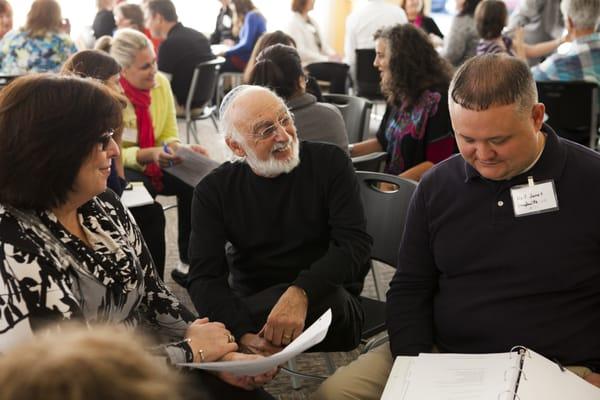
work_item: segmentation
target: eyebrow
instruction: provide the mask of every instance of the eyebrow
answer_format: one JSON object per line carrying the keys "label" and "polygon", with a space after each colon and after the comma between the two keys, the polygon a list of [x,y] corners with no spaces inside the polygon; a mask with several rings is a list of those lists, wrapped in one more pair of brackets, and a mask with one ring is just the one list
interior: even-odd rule
{"label": "eyebrow", "polygon": [[[274,122],[269,120],[263,120],[255,123],[252,127],[252,133],[256,133],[259,129],[266,128],[274,124]],[[277,119],[278,118],[283,114],[287,112],[287,108],[286,107],[282,107],[277,115]]]}
{"label": "eyebrow", "polygon": [[[485,139],[485,141],[489,141],[491,140],[508,138],[509,137],[513,135],[508,134],[510,135],[501,135],[490,137]],[[455,131],[455,134],[465,139],[468,139],[477,140],[471,137]]]}

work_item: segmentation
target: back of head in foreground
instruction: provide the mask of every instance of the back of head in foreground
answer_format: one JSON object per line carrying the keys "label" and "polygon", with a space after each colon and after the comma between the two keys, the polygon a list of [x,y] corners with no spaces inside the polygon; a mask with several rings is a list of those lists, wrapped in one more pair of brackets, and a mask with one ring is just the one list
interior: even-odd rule
{"label": "back of head in foreground", "polygon": [[91,155],[105,133],[121,128],[123,103],[111,90],[101,83],[77,77],[46,74],[31,74],[16,79],[4,88],[0,96],[0,203],[23,209],[49,210],[64,204],[72,193],[76,191],[75,180],[83,164]]}
{"label": "back of head in foreground", "polygon": [[120,327],[98,326],[88,329],[83,326],[73,325],[59,330],[37,335],[32,341],[19,345],[0,357],[0,399],[5,400],[37,399],[52,400],[148,400],[181,399],[177,389],[180,384],[176,375],[165,363],[158,360],[145,351],[143,346],[147,342],[137,334]]}

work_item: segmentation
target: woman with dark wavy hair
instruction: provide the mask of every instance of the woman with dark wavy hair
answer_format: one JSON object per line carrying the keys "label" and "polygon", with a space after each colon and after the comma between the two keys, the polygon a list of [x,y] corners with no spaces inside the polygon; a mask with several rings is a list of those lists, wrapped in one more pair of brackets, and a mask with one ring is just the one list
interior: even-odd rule
{"label": "woman with dark wavy hair", "polygon": [[375,35],[376,53],[374,65],[380,72],[382,89],[387,101],[387,108],[376,137],[351,145],[350,152],[353,157],[385,150],[388,154],[385,172],[416,180],[434,164],[450,156],[456,149],[448,110],[447,95],[452,69],[446,60],[440,57],[434,48],[425,32],[410,24],[402,24],[378,30]]}
{"label": "woman with dark wavy hair", "polygon": [[455,66],[459,66],[465,61],[476,54],[477,46],[480,37],[477,31],[474,15],[477,6],[481,0],[456,0],[456,7],[458,14],[453,18],[450,29],[445,41],[445,46],[442,54],[447,60]]}

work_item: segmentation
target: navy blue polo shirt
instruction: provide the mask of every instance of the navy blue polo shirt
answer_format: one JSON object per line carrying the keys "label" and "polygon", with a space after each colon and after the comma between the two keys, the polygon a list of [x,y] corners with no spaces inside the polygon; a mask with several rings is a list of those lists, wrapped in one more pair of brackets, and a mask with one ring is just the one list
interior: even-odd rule
{"label": "navy blue polo shirt", "polygon": [[[427,353],[435,343],[442,352],[480,353],[509,351],[514,344],[527,346],[549,358],[556,358],[565,365],[584,365],[600,371],[600,199],[600,155],[587,148],[558,137],[549,127],[543,126],[547,139],[542,155],[532,169],[507,181],[492,181],[484,178],[459,155],[440,163],[423,178],[412,200],[399,253],[398,268],[389,289],[387,321],[393,355]],[[526,184],[529,175],[537,182],[552,179],[556,187],[559,210],[522,217],[514,217],[510,187]]]}

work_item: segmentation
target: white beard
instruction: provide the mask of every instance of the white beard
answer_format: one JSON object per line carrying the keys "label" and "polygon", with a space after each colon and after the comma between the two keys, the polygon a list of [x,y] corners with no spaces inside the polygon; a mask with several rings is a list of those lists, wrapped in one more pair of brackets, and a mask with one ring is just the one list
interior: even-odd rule
{"label": "white beard", "polygon": [[285,160],[278,160],[271,154],[268,160],[264,161],[257,158],[254,151],[246,146],[243,146],[246,154],[246,161],[251,168],[257,175],[267,177],[275,177],[279,175],[291,172],[294,168],[298,166],[300,162],[299,153],[299,142],[297,137],[296,137],[285,144],[275,144],[271,150],[273,151],[282,148],[290,144],[292,152],[291,157]]}

